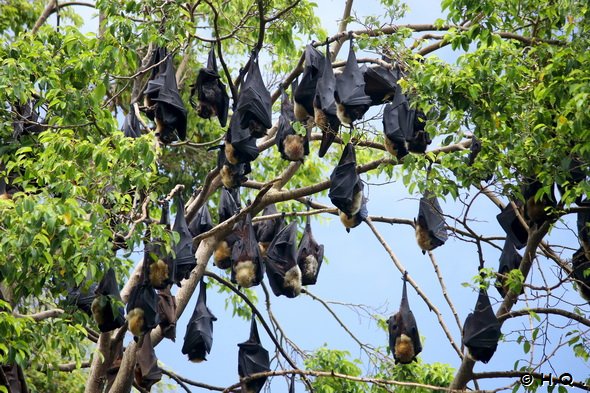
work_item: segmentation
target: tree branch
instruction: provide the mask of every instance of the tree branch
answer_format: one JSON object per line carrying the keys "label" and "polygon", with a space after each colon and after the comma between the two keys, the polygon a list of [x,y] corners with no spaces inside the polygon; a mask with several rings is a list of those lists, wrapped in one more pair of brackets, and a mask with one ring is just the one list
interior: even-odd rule
{"label": "tree branch", "polygon": [[521,316],[530,316],[530,313],[559,315],[576,321],[586,326],[590,327],[590,320],[572,312],[560,309],[552,308],[531,308],[522,310],[512,311],[498,316],[498,320],[502,322],[510,318],[513,318]]}
{"label": "tree branch", "polygon": [[39,322],[46,319],[53,318],[60,316],[64,313],[64,310],[60,309],[52,309],[50,310],[42,311],[34,314],[26,315],[21,314],[17,313],[13,313],[14,316],[18,318],[30,318],[34,320],[35,322]]}

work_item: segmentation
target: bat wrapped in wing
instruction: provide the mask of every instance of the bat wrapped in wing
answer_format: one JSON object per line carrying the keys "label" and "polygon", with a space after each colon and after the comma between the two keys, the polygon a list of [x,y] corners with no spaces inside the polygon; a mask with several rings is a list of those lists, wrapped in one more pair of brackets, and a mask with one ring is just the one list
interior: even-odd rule
{"label": "bat wrapped in wing", "polygon": [[337,115],[337,107],[334,95],[336,88],[336,79],[332,67],[329,50],[329,45],[326,41],[326,55],[323,70],[317,81],[316,90],[313,104],[314,110],[314,120],[316,124],[320,129],[322,133],[322,138],[318,154],[322,158],[326,153],[333,142],[338,132],[341,123]]}
{"label": "bat wrapped in wing", "polygon": [[153,345],[152,344],[151,337],[148,333],[144,338],[142,344],[139,348],[137,354],[137,362],[135,370],[135,381],[139,386],[148,391],[150,391],[152,386],[161,380],[162,376],[162,370],[158,367],[158,362]]}
{"label": "bat wrapped in wing", "polygon": [[[220,241],[216,247],[214,254],[214,264],[221,269],[229,269],[232,265],[232,250],[233,246],[238,239],[238,235],[234,231]],[[222,188],[218,210],[219,220],[220,224],[228,219],[238,212],[239,208],[238,203],[239,200],[238,189],[230,190]]]}
{"label": "bat wrapped in wing", "polygon": [[283,295],[289,298],[294,298],[300,294],[302,282],[301,271],[297,263],[297,252],[296,245],[297,229],[296,222],[293,221],[278,233],[269,246],[265,260],[267,276],[273,293],[277,296]]}
{"label": "bat wrapped in wing", "polygon": [[225,155],[228,162],[233,165],[250,162],[256,159],[259,153],[256,143],[256,138],[252,136],[249,129],[241,127],[238,116],[234,115],[230,120],[229,128],[227,132],[226,132],[224,148]]}
{"label": "bat wrapped in wing", "polygon": [[317,281],[324,254],[324,246],[317,243],[312,233],[309,215],[306,219],[306,224],[303,235],[300,241],[297,256],[297,263],[301,271],[302,276],[301,280],[303,285],[314,285]]}
{"label": "bat wrapped in wing", "polygon": [[337,116],[342,123],[351,125],[355,121],[361,119],[369,108],[371,104],[372,100],[365,92],[365,81],[362,72],[359,67],[353,47],[353,41],[351,37],[349,51],[347,61],[343,71],[336,79],[336,88],[334,92],[334,96],[337,104]]}
{"label": "bat wrapped in wing", "polygon": [[193,237],[195,237],[210,230],[214,227],[209,209],[208,208],[207,204],[203,204],[199,209],[194,217],[188,225],[189,231]]}
{"label": "bat wrapped in wing", "polygon": [[407,274],[405,273],[400,307],[398,312],[388,319],[389,347],[396,363],[408,364],[415,360],[417,355],[422,351],[422,347],[418,330],[415,318],[409,306],[406,284],[407,278]]}
{"label": "bat wrapped in wing", "polygon": [[250,214],[248,213],[243,221],[237,224],[234,230],[237,238],[233,245],[231,254],[232,270],[231,281],[242,287],[247,288],[260,284],[263,278],[264,271],[264,267],[257,240],[254,231]]}
{"label": "bat wrapped in wing", "polygon": [[155,108],[154,117],[156,124],[156,134],[163,143],[167,144],[173,142],[178,139],[182,140],[186,140],[187,111],[180,96],[176,81],[175,72],[171,56],[163,56],[160,52],[159,61],[165,58],[164,63],[164,69],[154,79],[150,80],[144,93],[150,106],[155,102]]}
{"label": "bat wrapped in wing", "polygon": [[586,253],[587,256],[590,256],[590,206],[586,206],[586,210],[582,210],[577,213],[577,223],[578,239],[580,244]]}
{"label": "bat wrapped in wing", "polygon": [[[213,116],[217,117],[222,128],[226,126],[229,107],[229,97],[226,91],[226,86],[221,82],[216,61],[214,48],[212,47],[209,52],[208,57],[207,66],[200,69],[196,81],[191,90],[191,103],[197,110],[197,114],[202,118],[209,119]],[[197,93],[198,103],[194,103],[192,97]]]}
{"label": "bat wrapped in wing", "polygon": [[444,244],[448,237],[445,220],[442,214],[442,210],[436,196],[429,191],[426,191],[420,200],[418,217],[415,221],[415,234],[418,245],[424,254]]}
{"label": "bat wrapped in wing", "polygon": [[284,160],[295,161],[303,161],[304,156],[309,154],[309,136],[307,131],[305,135],[299,135],[294,129],[292,124],[295,119],[293,105],[286,93],[282,89],[281,100],[281,112],[276,137],[276,143],[281,156]]}
{"label": "bat wrapped in wing", "polygon": [[[247,377],[253,374],[270,371],[270,364],[269,353],[262,345],[259,336],[257,326],[253,315],[251,325],[250,336],[247,341],[238,344],[239,349],[238,354],[238,373],[241,378]],[[261,391],[266,381],[267,377],[261,377],[250,381],[242,383],[242,391],[245,393],[257,393]]]}
{"label": "bat wrapped in wing", "polygon": [[175,342],[176,334],[176,304],[175,297],[171,294],[170,287],[166,287],[165,289],[158,291],[158,313],[159,325],[161,329],[163,337],[167,338]]}
{"label": "bat wrapped in wing", "polygon": [[249,162],[232,164],[228,161],[225,150],[227,146],[230,150],[234,148],[230,144],[224,144],[219,147],[219,151],[217,159],[217,167],[219,167],[221,179],[223,186],[229,189],[234,189],[238,187],[247,180],[246,175],[251,172],[251,167]]}
{"label": "bat wrapped in wing", "polygon": [[497,280],[495,285],[500,295],[504,298],[508,292],[509,288],[506,283],[506,275],[511,271],[519,268],[522,257],[518,253],[512,241],[507,237],[499,260],[498,274],[500,275]]}
{"label": "bat wrapped in wing", "polygon": [[92,317],[92,303],[96,296],[95,292],[97,288],[97,284],[95,283],[86,288],[87,284],[83,283],[79,286],[71,289],[68,292],[66,303],[70,305],[74,305],[88,315]]}
{"label": "bat wrapped in wing", "polygon": [[543,184],[536,180],[526,179],[523,183],[523,196],[525,200],[524,211],[525,218],[530,226],[534,224],[541,225],[546,221],[552,220],[554,217],[554,212],[551,210],[556,207],[556,200],[553,189],[553,184],[550,188],[549,194],[543,194],[541,197],[537,198],[537,193],[543,188]]}
{"label": "bat wrapped in wing", "polygon": [[463,343],[468,349],[468,353],[474,360],[486,363],[489,361],[495,352],[501,335],[500,324],[491,306],[486,290],[482,288],[480,290],[474,311],[467,316],[463,328]]}
{"label": "bat wrapped in wing", "polygon": [[265,86],[259,67],[257,53],[258,52],[254,52],[250,59],[246,77],[241,87],[237,103],[236,113],[239,120],[239,127],[242,129],[247,129],[254,138],[259,138],[265,135],[267,130],[272,127],[272,105],[270,93]]}
{"label": "bat wrapped in wing", "polygon": [[125,322],[124,309],[121,304],[121,299],[115,273],[113,269],[109,268],[98,285],[95,292],[96,296],[91,305],[92,314],[101,332],[108,332],[114,330],[123,326]]}
{"label": "bat wrapped in wing", "polygon": [[368,67],[364,66],[360,68],[365,82],[365,93],[371,98],[371,105],[375,106],[391,100],[394,96],[398,87],[397,83],[398,77],[392,70],[380,65]]}
{"label": "bat wrapped in wing", "polygon": [[128,113],[125,117],[121,130],[126,137],[133,138],[137,138],[141,136],[141,126],[139,120],[136,115],[132,105],[130,105],[130,109]]}
{"label": "bat wrapped in wing", "polygon": [[198,363],[206,360],[206,355],[210,353],[213,341],[213,322],[217,320],[206,304],[206,285],[202,279],[200,285],[200,290],[195,308],[187,326],[186,332],[182,349],[182,353],[188,356],[189,361]]}
{"label": "bat wrapped in wing", "polygon": [[398,89],[395,94],[393,102],[386,104],[384,108],[383,115],[384,145],[387,151],[392,155],[400,159],[409,154],[405,133],[402,126],[405,119],[401,118],[406,112],[404,108],[405,98]]}
{"label": "bat wrapped in wing", "polygon": [[520,221],[511,203],[508,203],[501,212],[496,216],[497,220],[506,233],[508,238],[509,238],[517,249],[522,249],[526,245],[528,237],[528,231]]}
{"label": "bat wrapped in wing", "polygon": [[[148,276],[150,284],[156,289],[162,289],[173,283],[176,272],[176,261],[171,254],[166,252],[166,248],[161,239],[155,239],[150,243],[146,244],[144,248],[144,266],[147,266]],[[166,202],[162,204],[162,211],[160,221],[160,225],[164,226],[165,230],[170,230],[169,215],[169,204]]]}
{"label": "bat wrapped in wing", "polygon": [[[266,254],[268,247],[280,230],[284,224],[284,220],[281,216],[273,219],[265,220],[253,224],[260,251],[262,257],[266,256]],[[275,204],[269,204],[263,210],[262,215],[266,216],[278,214]]]}
{"label": "bat wrapped in wing", "polygon": [[158,325],[159,321],[158,314],[158,295],[152,286],[146,281],[139,283],[132,288],[127,307],[127,314],[128,328],[134,336],[139,337],[145,334]]}
{"label": "bat wrapped in wing", "polygon": [[572,277],[576,280],[576,286],[578,291],[584,300],[590,303],[590,261],[585,250],[581,246],[574,254],[572,260],[573,269],[572,273]]}
{"label": "bat wrapped in wing", "polygon": [[313,104],[316,91],[316,87],[319,79],[323,71],[325,59],[324,55],[312,45],[308,44],[305,49],[304,53],[305,65],[301,80],[294,92],[294,112],[296,120],[303,122],[309,118],[314,116],[314,109]]}
{"label": "bat wrapped in wing", "polygon": [[176,201],[177,210],[174,224],[173,231],[177,232],[180,236],[178,243],[174,245],[176,272],[175,277],[175,281],[180,287],[180,283],[183,279],[187,279],[196,265],[195,252],[193,248],[192,236],[188,228],[185,215],[184,203],[181,196],[178,194]]}

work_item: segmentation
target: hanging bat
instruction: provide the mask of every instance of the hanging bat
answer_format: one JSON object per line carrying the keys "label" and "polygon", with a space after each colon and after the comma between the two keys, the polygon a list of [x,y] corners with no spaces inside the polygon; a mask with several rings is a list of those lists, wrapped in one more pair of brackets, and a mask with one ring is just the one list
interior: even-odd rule
{"label": "hanging bat", "polygon": [[119,306],[121,299],[114,270],[109,268],[98,285],[95,292],[96,296],[92,302],[91,306],[91,310],[93,317],[97,324],[101,332],[108,332],[114,330],[123,326],[125,322],[124,311],[123,307]]}
{"label": "hanging bat", "polygon": [[124,134],[125,137],[133,138],[137,138],[141,136],[141,126],[139,120],[136,115],[132,105],[130,105],[130,109],[128,113],[125,117],[121,130]]}
{"label": "hanging bat", "polygon": [[195,308],[187,326],[182,349],[182,353],[188,356],[189,361],[198,363],[207,360],[206,355],[210,353],[213,341],[213,322],[217,319],[206,305],[206,286],[203,280],[200,281],[200,290]]}
{"label": "hanging bat", "polygon": [[334,93],[336,89],[336,79],[332,68],[332,64],[330,58],[329,45],[326,41],[326,55],[324,63],[324,68],[318,79],[316,87],[316,91],[313,103],[314,111],[314,120],[316,124],[320,129],[322,133],[322,138],[318,154],[322,158],[326,153],[333,142],[339,130],[340,124],[337,114],[336,102],[334,97]]}
{"label": "hanging bat", "polygon": [[41,123],[44,121],[39,119],[39,114],[35,108],[38,102],[37,100],[28,100],[27,102],[21,105],[19,104],[13,105],[13,112],[16,113],[15,119],[13,122],[13,139],[18,140],[21,136],[26,135],[38,134],[43,131],[45,127]]}
{"label": "hanging bat", "polygon": [[264,270],[264,266],[254,231],[250,214],[248,213],[243,221],[237,225],[234,231],[238,238],[233,245],[231,254],[232,264],[232,273],[231,278],[232,282],[237,283],[240,287],[247,288],[257,285],[262,281]]}
{"label": "hanging bat", "polygon": [[393,99],[395,95],[397,87],[397,82],[398,78],[392,70],[380,65],[368,67],[364,66],[360,68],[365,84],[365,94],[370,97],[372,106],[380,105]]}
{"label": "hanging bat", "polygon": [[148,391],[149,391],[153,385],[161,380],[162,376],[162,372],[158,365],[158,361],[151,341],[151,337],[148,333],[144,338],[142,344],[139,348],[137,354],[137,362],[135,370],[135,381],[139,386]]}
{"label": "hanging bat", "polygon": [[360,211],[363,204],[363,184],[356,170],[356,156],[354,148],[352,144],[348,143],[344,148],[338,164],[334,169],[330,176],[331,185],[328,196],[332,202],[346,217],[348,223],[352,223],[356,214]]}
{"label": "hanging bat", "polygon": [[159,325],[161,329],[163,337],[170,339],[174,342],[176,337],[176,306],[175,297],[171,294],[170,285],[164,289],[158,291],[158,313]]}
{"label": "hanging bat", "polygon": [[[586,172],[588,169],[579,158],[575,156],[571,156],[569,159],[568,169],[565,175],[565,180],[556,182],[559,191],[563,198],[566,193],[571,190],[572,187],[587,179]],[[580,195],[575,199],[575,203],[580,206],[588,204],[584,200],[584,196]]]}
{"label": "hanging bat", "polygon": [[590,262],[584,249],[585,248],[580,247],[574,254],[572,258],[572,267],[573,269],[572,276],[576,281],[576,285],[577,289],[581,296],[585,301],[590,302]]}
{"label": "hanging bat", "polygon": [[66,303],[70,305],[75,305],[79,309],[86,313],[87,315],[92,316],[92,304],[96,296],[95,292],[97,288],[97,284],[92,284],[86,289],[84,289],[85,284],[83,282],[81,285],[68,291]]}
{"label": "hanging bat", "polygon": [[210,213],[207,205],[205,204],[201,206],[194,218],[193,218],[189,224],[189,231],[193,237],[195,237],[210,230],[214,227]]}
{"label": "hanging bat", "polygon": [[480,140],[474,135],[472,135],[471,141],[470,152],[468,156],[468,166],[472,166],[477,156],[481,151],[482,147],[481,140]]}
{"label": "hanging bat", "polygon": [[400,105],[403,105],[403,95],[398,91],[395,95],[394,101],[385,105],[383,113],[384,146],[388,152],[399,160],[408,154],[408,147],[404,131],[401,126],[400,111]]}
{"label": "hanging bat", "polygon": [[418,245],[424,254],[444,244],[448,237],[446,226],[440,205],[436,197],[431,192],[426,191],[420,200],[418,218],[414,220],[415,226],[415,234]]}
{"label": "hanging bat", "polygon": [[[269,353],[262,345],[259,336],[254,315],[252,319],[249,340],[238,344],[239,349],[238,354],[238,373],[241,378],[247,377],[253,374],[270,371],[270,364]],[[267,377],[262,377],[242,383],[241,391],[245,393],[259,393],[262,389],[266,381]]]}
{"label": "hanging bat", "polygon": [[132,289],[127,306],[127,314],[128,328],[135,337],[140,337],[158,325],[158,297],[153,287],[146,282],[140,282]]}
{"label": "hanging bat", "polygon": [[256,159],[259,153],[255,137],[250,134],[250,130],[247,128],[242,128],[238,120],[238,116],[232,116],[228,130],[225,136],[224,151],[228,163],[235,165],[242,163],[250,162]]}
{"label": "hanging bat", "polygon": [[[281,216],[273,219],[260,221],[252,225],[254,229],[258,243],[261,256],[265,258],[268,247],[284,224],[284,220]],[[273,203],[265,207],[262,213],[263,216],[278,214],[276,207]]]}
{"label": "hanging bat", "polygon": [[406,136],[408,149],[410,152],[422,154],[426,152],[427,147],[432,141],[428,133],[425,129],[426,121],[427,120],[425,115],[420,109],[410,109],[409,114],[409,123],[408,129],[412,131]]}
{"label": "hanging bat", "polygon": [[314,118],[314,108],[313,104],[316,91],[317,83],[323,71],[324,67],[325,57],[313,45],[308,44],[304,50],[305,65],[301,80],[294,92],[294,114],[296,119],[301,122],[305,122],[309,117]]}
{"label": "hanging bat", "polygon": [[530,226],[534,224],[540,226],[546,221],[552,220],[554,216],[551,209],[556,207],[555,200],[555,196],[553,192],[553,186],[551,186],[550,195],[544,194],[539,198],[535,197],[538,192],[544,186],[541,182],[534,180],[533,181],[525,180],[523,187],[523,197],[525,198],[524,213],[527,220]]}
{"label": "hanging bat", "polygon": [[[163,61],[167,54],[167,50],[164,48],[156,48],[152,54],[152,57],[149,64],[152,68],[150,79],[143,96],[144,104],[144,112],[149,119],[153,121],[155,120],[155,109],[156,103],[153,99],[158,97],[159,92],[164,83],[164,79],[163,75],[166,69],[166,65]],[[155,65],[159,63],[159,66]]]}
{"label": "hanging bat", "polygon": [[277,296],[283,295],[289,298],[294,298],[300,294],[302,282],[302,276],[301,271],[297,263],[297,255],[296,242],[297,232],[296,221],[293,221],[278,233],[269,246],[265,260],[267,276],[273,293]]}
{"label": "hanging bat", "polygon": [[297,253],[297,263],[301,271],[302,277],[301,276],[302,285],[313,285],[317,282],[317,278],[323,261],[324,251],[324,246],[317,243],[313,236],[310,221],[310,216],[307,216],[306,220],[306,224],[303,235],[300,241]]}
{"label": "hanging bat", "polygon": [[155,105],[154,117],[156,125],[156,135],[164,144],[168,144],[178,139],[182,140],[186,140],[187,111],[178,90],[174,69],[171,57],[167,57],[164,62],[165,66],[164,70],[157,75],[154,79],[150,80],[144,93],[146,97],[146,102],[150,107]]}
{"label": "hanging bat", "polygon": [[[149,279],[150,285],[156,289],[162,289],[173,283],[176,272],[176,262],[174,258],[165,251],[165,247],[160,239],[156,239],[144,246],[144,266],[147,266],[147,275]],[[163,203],[161,216],[159,224],[163,226],[166,230],[170,230],[169,215],[169,207],[168,203]]]}
{"label": "hanging bat", "polygon": [[336,79],[336,88],[334,92],[334,97],[337,104],[337,115],[341,123],[352,125],[353,122],[362,118],[371,105],[371,99],[365,92],[365,81],[362,72],[359,68],[353,46],[353,41],[351,36],[350,41],[350,47],[346,64],[344,70]]}
{"label": "hanging bat", "polygon": [[241,86],[236,108],[237,118],[239,118],[239,127],[242,129],[248,129],[252,137],[259,138],[265,135],[267,130],[272,127],[272,105],[270,93],[265,86],[260,72],[257,55],[257,52],[253,52],[250,60],[246,78]]}
{"label": "hanging bat", "polygon": [[512,241],[507,237],[499,260],[498,274],[499,274],[495,285],[500,295],[504,298],[508,292],[510,287],[505,283],[506,279],[506,275],[511,271],[519,268],[522,257],[518,253]]}
{"label": "hanging bat", "polygon": [[295,116],[293,110],[293,105],[284,90],[282,90],[281,114],[279,118],[279,123],[276,136],[276,143],[281,156],[284,160],[295,161],[303,161],[304,156],[309,154],[309,134],[307,131],[305,135],[300,135],[296,133],[292,125],[295,119]]}
{"label": "hanging bat", "polygon": [[422,351],[420,338],[415,318],[409,306],[406,284],[407,278],[407,273],[404,274],[402,296],[399,311],[388,319],[389,346],[390,350],[394,357],[395,363],[408,364],[415,360],[417,355]]}
{"label": "hanging bat", "polygon": [[361,204],[360,208],[358,212],[352,215],[350,215],[342,211],[339,212],[339,217],[347,232],[350,233],[350,229],[354,228],[358,226],[365,221],[368,216],[368,211],[366,205],[367,199],[363,196],[361,200]]}
{"label": "hanging bat", "polygon": [[[217,117],[222,128],[226,126],[229,107],[229,97],[226,91],[226,86],[221,82],[216,61],[214,48],[212,46],[208,56],[207,66],[200,69],[196,80],[195,84],[191,86],[191,103],[196,110],[198,115],[202,118],[209,119],[213,116]],[[194,103],[193,97],[196,92],[199,103]]]}
{"label": "hanging bat", "polygon": [[233,152],[233,146],[228,143],[217,147],[219,150],[217,160],[217,167],[219,168],[221,180],[224,187],[231,189],[238,188],[243,182],[247,181],[246,175],[251,172],[251,167],[249,162],[234,164],[229,163],[225,151],[226,147],[232,151],[231,155],[234,157]]}
{"label": "hanging bat", "polygon": [[[231,267],[232,263],[232,250],[233,246],[238,239],[237,235],[234,231],[219,242],[214,253],[214,262],[217,267],[221,269],[227,269]],[[237,193],[237,189],[233,192],[225,188],[222,188],[218,209],[219,223],[224,222],[238,212],[239,208],[238,204],[239,198]]]}
{"label": "hanging bat", "polygon": [[176,202],[177,211],[173,228],[172,229],[180,235],[179,241],[174,247],[176,271],[175,272],[174,280],[179,287],[182,279],[187,279],[190,275],[191,272],[196,266],[195,250],[193,248],[192,236],[188,228],[185,216],[184,202],[183,201],[181,195],[177,195]]}
{"label": "hanging bat", "polygon": [[468,349],[468,353],[471,358],[476,361],[488,362],[496,351],[497,345],[501,335],[500,324],[491,306],[486,290],[482,288],[480,290],[474,311],[467,316],[463,328],[463,343]]}
{"label": "hanging bat", "polygon": [[511,203],[508,203],[501,212],[496,217],[499,223],[506,233],[508,238],[509,238],[517,249],[522,249],[527,244],[528,232],[524,226],[521,223],[517,216]]}

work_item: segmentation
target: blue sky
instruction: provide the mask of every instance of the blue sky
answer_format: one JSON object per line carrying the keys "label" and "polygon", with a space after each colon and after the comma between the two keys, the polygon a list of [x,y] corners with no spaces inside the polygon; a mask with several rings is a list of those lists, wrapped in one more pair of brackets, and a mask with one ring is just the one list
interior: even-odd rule
{"label": "blue sky", "polygon": [[[314,235],[324,245],[329,263],[323,265],[317,284],[309,290],[326,301],[367,305],[386,318],[398,309],[401,292],[402,276],[368,227],[363,225],[347,233],[336,217],[320,222],[312,220]],[[237,343],[247,340],[250,322],[231,316],[231,310],[225,310],[224,296],[209,290],[207,304],[218,319],[214,326],[213,349],[206,363],[192,364],[181,353],[182,339],[196,300],[196,294],[178,323],[176,342],[164,341],[156,348],[157,356],[164,365],[189,378],[218,386],[226,386],[237,382]],[[272,309],[288,337],[304,350],[312,350],[325,344],[331,348],[348,350],[352,356],[367,360],[358,346],[318,302],[302,295],[294,299],[271,297]],[[428,256],[422,254],[416,244],[412,227],[376,223],[377,228],[388,241],[390,246],[420,287],[438,307],[456,342],[460,343],[461,336],[450,309],[442,297],[441,289]],[[462,323],[475,304],[477,293],[462,285],[477,274],[478,261],[475,246],[452,238],[434,253],[450,296],[453,301]],[[420,356],[424,362],[444,362],[456,367],[461,363],[440,328],[436,316],[410,287],[409,298],[423,341],[423,351]],[[419,195],[409,195],[400,182],[370,187],[369,214],[374,215],[412,219],[417,215]],[[525,354],[521,346],[513,342],[519,337],[511,332],[521,327],[530,328],[530,320],[524,317],[506,323],[502,329],[510,343],[501,343],[495,355],[487,365],[478,362],[474,371],[510,370],[517,359],[530,360],[531,354]],[[353,332],[365,343],[383,347],[387,345],[387,336],[371,319],[344,306],[331,305]],[[572,356],[568,348],[558,350],[554,363],[541,366],[540,372],[558,374],[569,371],[578,380],[590,375],[590,367]],[[480,196],[473,207],[475,228],[488,235],[502,235],[495,218],[497,208]],[[441,16],[439,0],[411,0],[408,16],[397,23],[430,23]],[[329,34],[335,33],[344,4],[344,0],[318,0],[318,14]],[[354,9],[359,16],[383,14],[378,0],[356,2]],[[565,244],[578,248],[574,233],[565,229],[553,229],[550,243]],[[541,271],[547,273],[549,282],[555,269],[548,261],[541,261],[532,271],[533,281],[542,282]],[[497,268],[499,252],[486,245],[484,249],[487,267]],[[446,214],[460,215],[462,206],[450,200],[441,204]],[[279,377],[273,380],[272,388],[274,392],[286,391],[286,381]],[[452,63],[456,56],[450,49],[445,49],[434,54]],[[272,353],[274,346],[262,328],[258,326],[264,346]],[[566,285],[570,291],[564,299],[580,305],[581,299]],[[495,309],[501,300],[495,290],[491,289],[489,294]],[[256,290],[262,310],[264,295],[259,286]],[[528,302],[518,301],[515,310],[529,306]],[[567,216],[569,228],[575,228],[575,218]],[[563,325],[565,320],[554,317],[550,322]],[[345,59],[347,48],[346,44],[338,59]],[[498,380],[491,384],[483,382],[482,387],[498,386]],[[562,257],[569,259],[572,251],[566,250]],[[207,390],[192,387],[193,393]],[[558,337],[550,337],[551,343],[555,344]],[[532,356],[536,358],[540,355],[537,348]],[[210,264],[210,269],[219,274],[218,270]],[[305,391],[300,385],[298,392]],[[546,307],[555,306],[549,302]],[[330,204],[328,199],[321,201]]]}

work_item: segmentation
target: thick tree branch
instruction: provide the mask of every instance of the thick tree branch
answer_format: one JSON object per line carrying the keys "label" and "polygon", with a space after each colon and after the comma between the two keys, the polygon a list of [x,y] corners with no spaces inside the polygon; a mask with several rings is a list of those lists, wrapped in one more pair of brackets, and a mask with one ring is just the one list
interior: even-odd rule
{"label": "thick tree branch", "polygon": [[39,17],[34,26],[31,32],[32,34],[36,34],[39,29],[46,21],[49,17],[55,10],[57,7],[57,0],[50,0],[50,1],[47,5],[42,13]]}
{"label": "thick tree branch", "polygon": [[527,309],[512,311],[502,315],[498,315],[498,319],[502,322],[508,319],[523,316],[530,316],[531,313],[542,314],[546,314],[559,315],[576,321],[586,326],[590,327],[590,320],[572,312],[560,309],[552,308],[531,308]]}
{"label": "thick tree branch", "polygon": [[42,311],[34,314],[26,315],[15,313],[13,315],[18,318],[30,318],[34,320],[35,322],[39,322],[46,319],[53,318],[61,316],[64,312],[64,310],[60,309],[52,309],[50,310]]}

